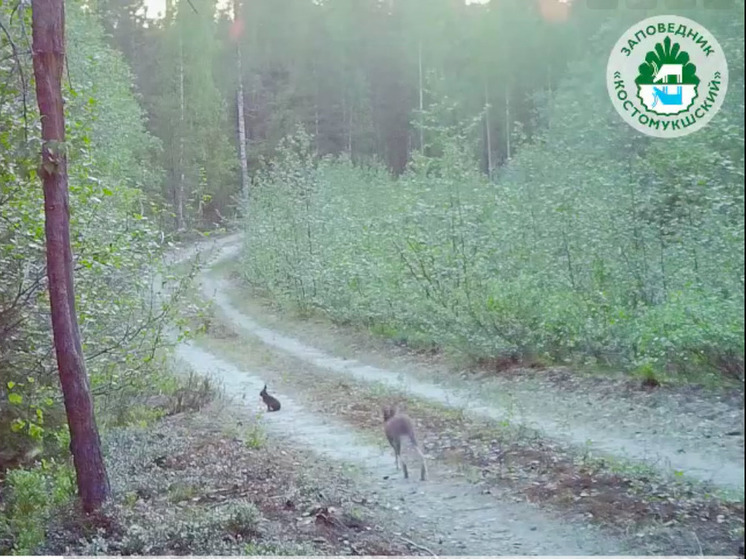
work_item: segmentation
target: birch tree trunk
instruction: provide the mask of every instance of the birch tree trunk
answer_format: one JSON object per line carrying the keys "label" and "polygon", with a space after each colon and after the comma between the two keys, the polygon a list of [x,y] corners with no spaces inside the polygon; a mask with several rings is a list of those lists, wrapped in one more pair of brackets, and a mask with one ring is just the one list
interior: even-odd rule
{"label": "birch tree trunk", "polygon": [[177,230],[182,232],[185,228],[184,207],[185,189],[184,152],[185,116],[184,68],[183,43],[180,26],[178,31],[179,57],[179,117],[180,121],[179,134],[178,160],[179,178],[176,191],[177,221]]}
{"label": "birch tree trunk", "polygon": [[508,87],[506,84],[505,89],[505,113],[506,135],[506,157],[508,161],[511,159],[511,132],[510,99],[510,92]]}
{"label": "birch tree trunk", "polygon": [[491,126],[490,113],[489,91],[487,82],[485,79],[484,85],[485,107],[485,116],[486,138],[487,160],[488,177],[492,178],[493,167],[492,156]]}
{"label": "birch tree trunk", "polygon": [[420,151],[424,154],[424,129],[423,114],[424,108],[423,75],[422,48],[422,39],[418,43],[418,77],[419,85],[418,83],[419,95],[419,109],[420,113],[419,142]]}
{"label": "birch tree trunk", "polygon": [[245,120],[244,109],[244,94],[242,74],[242,67],[240,50],[240,46],[237,46],[236,60],[236,64],[238,79],[238,84],[236,98],[238,126],[238,137],[242,192],[245,200],[248,200],[249,194],[249,181],[247,157]]}
{"label": "birch tree trunk", "polygon": [[[249,194],[249,181],[247,155],[247,145],[244,108],[244,95],[242,65],[240,42],[240,37],[238,37],[236,43],[236,72],[238,81],[237,86],[236,99],[238,127],[238,138],[242,194],[245,200],[248,202]],[[233,2],[234,18],[234,23],[237,24],[240,17],[240,3],[236,0]]]}
{"label": "birch tree trunk", "polygon": [[64,0],[32,0],[33,64],[42,129],[42,161],[39,171],[43,184],[44,199],[47,267],[54,345],[71,439],[70,448],[73,457],[79,495],[85,512],[94,512],[111,494],[94,414],[93,403],[86,371],[75,307],[72,252],[70,243],[68,183],[65,144],[65,127],[61,84],[65,61],[64,38]]}
{"label": "birch tree trunk", "polygon": [[348,110],[349,114],[348,123],[347,146],[347,151],[349,155],[351,160],[353,159],[353,138],[354,116],[354,97],[351,95],[349,95],[349,105]]}
{"label": "birch tree trunk", "polygon": [[319,145],[320,123],[319,109],[318,102],[318,92],[317,94],[317,99],[315,104],[314,113],[314,120],[315,132],[314,137],[315,153],[318,158],[320,152]]}

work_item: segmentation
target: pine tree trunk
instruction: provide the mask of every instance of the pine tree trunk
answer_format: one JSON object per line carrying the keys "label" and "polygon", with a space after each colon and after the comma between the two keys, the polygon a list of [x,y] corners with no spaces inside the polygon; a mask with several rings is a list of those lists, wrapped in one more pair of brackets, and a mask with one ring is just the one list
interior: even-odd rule
{"label": "pine tree trunk", "polygon": [[86,371],[75,307],[72,252],[70,242],[68,184],[65,145],[65,129],[61,83],[65,63],[64,40],[64,0],[32,0],[33,64],[42,129],[42,163],[39,171],[43,184],[45,204],[45,222],[47,267],[54,345],[71,439],[70,449],[73,456],[79,494],[84,510],[88,512],[96,511],[111,494],[94,414],[93,403]]}

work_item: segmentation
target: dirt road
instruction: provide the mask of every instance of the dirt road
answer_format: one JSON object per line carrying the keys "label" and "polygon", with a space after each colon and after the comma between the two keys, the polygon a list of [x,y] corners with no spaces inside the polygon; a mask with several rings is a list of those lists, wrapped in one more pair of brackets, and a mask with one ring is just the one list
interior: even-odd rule
{"label": "dirt road", "polygon": [[[666,477],[700,479],[743,496],[743,408],[726,402],[698,399],[682,402],[679,396],[666,394],[640,397],[557,387],[540,378],[472,380],[458,378],[416,363],[377,353],[339,351],[339,345],[327,332],[294,330],[268,316],[252,317],[237,299],[237,293],[228,280],[209,270],[200,277],[202,293],[215,304],[219,318],[238,334],[225,342],[227,350],[190,343],[180,344],[176,354],[194,370],[216,377],[239,405],[253,413],[261,409],[257,394],[269,377],[278,381],[273,384],[287,387],[287,392],[273,390],[283,403],[282,412],[265,416],[263,422],[268,433],[330,459],[356,466],[358,481],[379,505],[383,514],[404,534],[415,534],[433,553],[481,555],[510,554],[612,554],[656,552],[701,553],[701,536],[695,535],[669,549],[660,535],[650,542],[641,534],[622,534],[600,528],[579,514],[560,514],[526,501],[507,487],[474,483],[459,465],[438,463],[431,467],[432,479],[426,483],[398,478],[390,451],[376,438],[322,404],[325,392],[312,391],[331,379],[349,378],[359,392],[379,387],[458,411],[468,418],[490,421],[536,432],[549,441],[606,457],[655,469]],[[211,255],[211,268],[225,259],[236,259],[241,239],[235,235],[218,240]],[[301,376],[286,372],[306,366],[312,371]],[[705,552],[722,549],[716,541]],[[179,258],[195,255],[198,249],[191,249]],[[678,532],[668,540],[680,539]]]}

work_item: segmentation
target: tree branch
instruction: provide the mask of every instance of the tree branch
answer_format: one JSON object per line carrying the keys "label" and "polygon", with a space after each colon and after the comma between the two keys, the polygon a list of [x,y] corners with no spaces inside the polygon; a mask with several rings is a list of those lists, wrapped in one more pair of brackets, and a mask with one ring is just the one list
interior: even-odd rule
{"label": "tree branch", "polygon": [[0,21],[0,29],[6,37],[10,45],[12,53],[9,58],[14,58],[19,72],[22,86],[22,100],[23,110],[24,132],[24,140],[28,143],[28,121],[27,98],[27,85],[18,50],[7,28]]}

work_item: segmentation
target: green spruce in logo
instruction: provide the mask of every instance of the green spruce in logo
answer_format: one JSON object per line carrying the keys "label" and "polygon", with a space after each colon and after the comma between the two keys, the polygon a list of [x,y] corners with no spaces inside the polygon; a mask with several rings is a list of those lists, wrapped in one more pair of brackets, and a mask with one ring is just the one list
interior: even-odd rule
{"label": "green spruce in logo", "polygon": [[696,74],[696,67],[690,60],[689,54],[681,49],[678,43],[672,43],[671,38],[667,35],[662,43],[656,43],[654,49],[646,54],[644,63],[639,66],[639,73],[635,81],[638,87],[638,97],[647,109],[659,115],[674,115],[689,110],[697,96],[697,87],[700,81]]}

